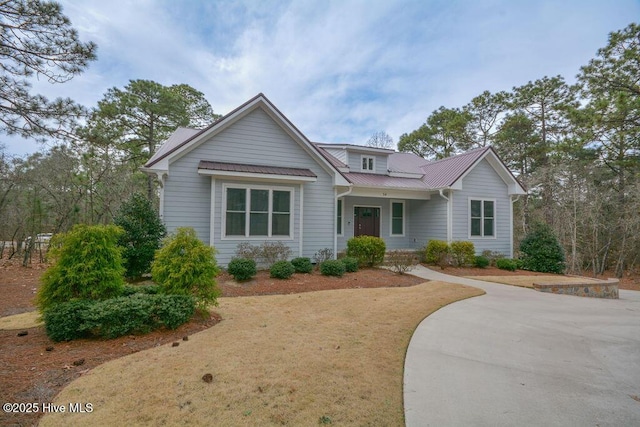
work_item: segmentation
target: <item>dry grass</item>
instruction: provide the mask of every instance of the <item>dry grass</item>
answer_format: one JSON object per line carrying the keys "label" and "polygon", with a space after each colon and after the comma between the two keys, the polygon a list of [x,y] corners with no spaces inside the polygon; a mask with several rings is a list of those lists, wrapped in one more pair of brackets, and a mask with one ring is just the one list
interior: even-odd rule
{"label": "dry grass", "polygon": [[522,275],[518,276],[464,276],[471,279],[481,280],[498,283],[529,288],[533,288],[533,282],[542,283],[566,284],[573,283],[579,283],[592,282],[596,283],[602,281],[581,277],[577,277],[557,275],[541,275],[529,276]]}
{"label": "dry grass", "polygon": [[[194,335],[176,347],[168,345],[134,354],[102,365],[68,385],[55,399],[55,403],[90,402],[95,410],[89,414],[48,414],[41,421],[42,426],[67,425],[217,425],[221,426],[274,425],[310,426],[325,423],[341,425],[403,425],[404,419],[402,400],[403,365],[407,346],[414,329],[425,316],[454,301],[483,294],[479,289],[438,282],[430,282],[416,286],[403,288],[355,289],[257,297],[222,298],[218,310],[224,320],[214,327]],[[213,381],[207,384],[201,377],[210,373]]]}
{"label": "dry grass", "polygon": [[40,321],[40,313],[37,311],[28,312],[4,317],[0,317],[0,330],[10,330],[27,329],[37,327],[44,324]]}

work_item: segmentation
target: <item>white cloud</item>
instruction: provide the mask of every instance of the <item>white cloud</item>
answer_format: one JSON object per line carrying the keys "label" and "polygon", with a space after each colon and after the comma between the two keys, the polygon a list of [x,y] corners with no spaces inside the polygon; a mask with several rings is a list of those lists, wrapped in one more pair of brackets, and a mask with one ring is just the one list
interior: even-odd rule
{"label": "white cloud", "polygon": [[[141,1],[63,0],[64,10],[84,40],[93,40],[99,45],[98,59],[88,70],[68,83],[55,86],[39,83],[34,88],[50,97],[68,96],[87,106],[94,106],[108,88],[125,86],[129,79],[151,79],[163,84],[186,83],[203,92],[217,113],[226,113],[259,92],[265,93],[311,140],[364,143],[374,131],[385,130],[396,140],[401,134],[417,128],[438,106],[460,107],[485,90],[503,91],[547,75],[561,74],[569,81],[606,41],[608,33],[625,27],[632,16],[640,16],[640,5],[632,0],[611,2],[571,0],[567,1],[514,2],[509,0],[473,2],[411,1],[402,2],[366,1],[281,2],[277,1],[195,1],[147,0]],[[9,151],[19,152],[19,146],[9,141]]]}

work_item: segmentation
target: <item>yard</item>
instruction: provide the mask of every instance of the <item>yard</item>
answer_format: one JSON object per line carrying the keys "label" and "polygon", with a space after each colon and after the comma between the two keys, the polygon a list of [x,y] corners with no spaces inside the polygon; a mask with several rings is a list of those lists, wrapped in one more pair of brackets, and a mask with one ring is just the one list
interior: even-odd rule
{"label": "yard", "polygon": [[[210,319],[197,319],[173,331],[157,331],[147,335],[122,337],[114,340],[81,340],[64,343],[52,343],[41,328],[1,330],[0,373],[2,402],[51,402],[57,394],[74,380],[54,401],[67,403],[85,401],[93,404],[93,412],[78,418],[45,417],[43,424],[86,424],[89,416],[92,424],[111,424],[116,413],[122,423],[148,424],[185,422],[208,425],[213,418],[223,424],[316,424],[321,420],[352,424],[402,424],[402,374],[405,351],[414,328],[426,315],[453,301],[480,294],[476,289],[434,282],[416,286],[421,280],[409,275],[400,276],[388,271],[374,269],[346,275],[342,279],[311,275],[297,275],[286,281],[270,279],[263,273],[249,283],[238,285],[224,275],[219,278],[224,296]],[[32,300],[43,265],[25,269],[3,259],[0,268],[0,317],[33,310]],[[42,414],[1,414],[0,425],[28,425],[37,421]],[[201,378],[211,373],[209,384]]]}

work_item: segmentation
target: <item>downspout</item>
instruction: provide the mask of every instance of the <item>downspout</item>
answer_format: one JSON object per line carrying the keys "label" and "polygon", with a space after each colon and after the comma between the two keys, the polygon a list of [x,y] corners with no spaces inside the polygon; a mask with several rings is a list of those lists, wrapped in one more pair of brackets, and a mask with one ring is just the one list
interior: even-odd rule
{"label": "downspout", "polygon": [[[334,242],[333,249],[334,259],[338,258],[337,257],[337,229],[336,224],[338,204],[337,202],[339,198],[349,195],[353,189],[351,185],[347,191],[339,194],[335,194],[334,209],[334,228],[333,226]],[[344,214],[342,220],[343,222],[342,227],[342,231],[344,235],[345,228],[344,219]],[[344,211],[345,204],[343,201],[343,213]]]}
{"label": "downspout", "polygon": [[520,195],[518,195],[514,200],[512,195],[509,197],[511,198],[510,211],[510,258],[514,258],[513,235],[513,207],[514,203],[518,201],[520,199]]}
{"label": "downspout", "polygon": [[164,189],[165,179],[167,175],[165,172],[156,172],[157,177],[159,184],[159,217],[164,224],[163,218],[164,210]]}
{"label": "downspout", "polygon": [[451,202],[450,198],[445,196],[443,193],[443,189],[439,189],[439,194],[443,199],[447,201],[447,243],[451,243],[452,237],[452,211]]}

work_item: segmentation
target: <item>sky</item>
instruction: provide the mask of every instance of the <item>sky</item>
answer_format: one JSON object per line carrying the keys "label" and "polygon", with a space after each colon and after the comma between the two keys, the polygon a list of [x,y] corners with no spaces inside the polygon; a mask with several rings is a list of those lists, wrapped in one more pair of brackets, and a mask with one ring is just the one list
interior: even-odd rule
{"label": "sky", "polygon": [[[87,107],[95,107],[110,87],[124,88],[130,80],[145,79],[168,85],[185,83],[202,92],[217,114],[226,114],[260,92],[266,95],[311,141],[319,142],[365,144],[374,132],[386,131],[396,143],[400,135],[417,129],[438,107],[461,107],[484,91],[507,91],[545,76],[561,75],[572,84],[581,66],[586,65],[607,42],[608,33],[622,29],[640,17],[640,0],[427,0],[405,1],[298,0],[286,1],[254,0],[62,0],[63,11],[84,40],[98,43],[97,57],[83,73],[61,85],[33,79],[33,91],[51,98],[68,97]],[[46,147],[32,141],[0,134],[0,142],[9,154],[24,156]]]}

